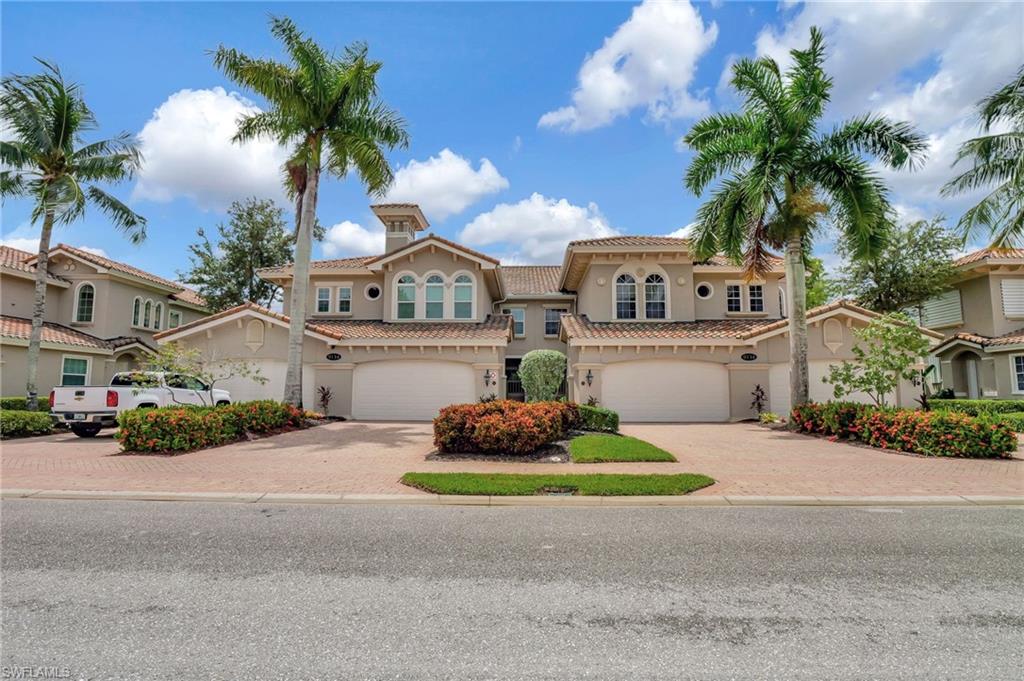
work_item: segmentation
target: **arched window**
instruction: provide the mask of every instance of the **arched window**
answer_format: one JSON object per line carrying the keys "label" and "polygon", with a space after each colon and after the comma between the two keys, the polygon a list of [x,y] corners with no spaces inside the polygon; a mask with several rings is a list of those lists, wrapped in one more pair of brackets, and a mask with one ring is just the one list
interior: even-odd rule
{"label": "arched window", "polygon": [[457,319],[473,319],[474,284],[473,278],[466,274],[459,274],[454,281],[454,317]]}
{"label": "arched window", "polygon": [[132,315],[132,325],[136,327],[140,325],[141,320],[142,308],[142,302],[141,298],[137,297],[133,300]]}
{"label": "arched window", "polygon": [[154,323],[153,327],[156,331],[161,329],[163,313],[163,307],[162,303],[156,303],[154,310]]}
{"label": "arched window", "polygon": [[399,278],[396,288],[397,306],[397,319],[413,319],[415,316],[415,304],[416,292],[415,279],[410,275],[404,275]]}
{"label": "arched window", "polygon": [[442,319],[444,316],[444,279],[439,275],[435,274],[429,276],[426,281],[425,292],[425,317],[429,319]]}
{"label": "arched window", "polygon": [[143,326],[147,328],[151,327],[152,309],[152,301],[147,300],[144,305],[143,322]]}
{"label": "arched window", "polygon": [[85,283],[80,285],[77,292],[77,296],[75,312],[75,321],[79,323],[91,323],[94,317],[95,289],[92,284]]}
{"label": "arched window", "polygon": [[664,278],[658,274],[652,273],[645,278],[645,315],[647,319],[666,319],[666,288]]}
{"label": "arched window", "polygon": [[616,319],[636,319],[636,286],[635,279],[630,274],[622,274],[617,277],[615,288]]}

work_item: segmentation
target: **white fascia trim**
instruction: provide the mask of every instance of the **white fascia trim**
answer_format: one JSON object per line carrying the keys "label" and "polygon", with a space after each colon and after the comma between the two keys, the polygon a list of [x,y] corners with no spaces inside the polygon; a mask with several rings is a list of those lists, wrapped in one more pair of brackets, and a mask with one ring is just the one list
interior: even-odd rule
{"label": "white fascia trim", "polygon": [[[870,316],[845,308],[838,308],[836,309],[807,318],[808,323],[821,321],[838,316],[843,316],[848,317],[869,323],[881,316]],[[747,340],[758,342],[781,334],[788,333],[788,325],[753,337]],[[940,344],[943,341],[921,331],[921,333],[934,345]]]}
{"label": "white fascia trim", "polygon": [[[1024,350],[1024,343],[1017,343],[1010,345],[1001,345],[984,347],[985,353],[1000,353],[1010,351],[1015,351]],[[983,346],[976,346],[980,348]]]}
{"label": "white fascia trim", "polygon": [[402,250],[386,256],[368,265],[368,269],[372,271],[379,271],[383,269],[383,265],[417,252],[428,246],[433,246],[458,255],[468,260],[478,263],[483,270],[492,270],[498,268],[497,264],[478,257],[464,250],[450,246],[431,237],[426,238],[412,243],[417,245],[411,248],[407,247]]}
{"label": "white fascia trim", "polygon": [[[963,339],[957,339],[952,342],[945,344],[940,350],[937,344],[929,353],[932,354],[944,353],[950,349],[959,346],[963,346],[974,349],[988,352],[981,344]],[[943,346],[943,343],[938,344]]]}
{"label": "white fascia trim", "polygon": [[428,347],[505,347],[508,343],[508,339],[478,340],[449,340],[424,338],[420,339],[384,339],[366,338],[362,339],[346,338],[342,340],[330,340],[332,346],[368,347],[417,347],[421,346]]}
{"label": "white fascia trim", "polygon": [[[101,355],[112,355],[114,351],[108,349],[94,348],[71,344],[57,343],[46,341],[40,343],[40,349],[51,350],[58,350],[68,352],[77,352]],[[0,346],[4,345],[16,347],[29,347],[29,339],[7,337],[0,337]]]}
{"label": "white fascia trim", "polygon": [[506,296],[505,300],[527,301],[534,300],[564,300],[568,301],[575,300],[578,294],[573,293],[548,293],[546,294],[510,294]]}
{"label": "white fascia trim", "polygon": [[91,268],[95,269],[98,273],[105,274],[112,277],[126,280],[154,290],[165,292],[174,293],[181,291],[181,288],[167,286],[154,281],[117,270],[104,267],[62,249],[56,249],[56,251],[71,259],[81,263]]}
{"label": "white fascia trim", "polygon": [[121,346],[113,350],[111,354],[116,354],[126,350],[136,348],[150,355],[155,355],[154,350],[142,343],[136,342]]}
{"label": "white fascia trim", "polygon": [[[252,317],[285,329],[289,328],[288,324],[278,318],[267,315],[251,309],[244,309],[229,315],[215,319],[181,331],[176,331],[160,338],[153,340],[161,345],[181,339],[245,317]],[[339,343],[338,339],[305,329],[306,335],[328,343],[335,344]]]}
{"label": "white fascia trim", "polygon": [[[35,274],[4,266],[0,266],[0,273],[6,276],[11,276],[25,279],[31,281],[35,281]],[[70,282],[59,280],[50,275],[46,277],[47,284],[64,288],[70,288]]]}
{"label": "white fascia trim", "polygon": [[620,346],[625,347],[705,347],[709,346],[720,347],[752,347],[757,344],[752,340],[728,339],[633,339],[622,338],[618,339],[593,340],[591,339],[581,340],[568,339],[568,347],[588,347],[615,348]]}

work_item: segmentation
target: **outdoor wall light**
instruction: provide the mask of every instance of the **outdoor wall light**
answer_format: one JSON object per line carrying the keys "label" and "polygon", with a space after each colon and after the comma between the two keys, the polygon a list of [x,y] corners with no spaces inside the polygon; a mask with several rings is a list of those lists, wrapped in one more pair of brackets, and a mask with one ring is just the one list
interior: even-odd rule
{"label": "outdoor wall light", "polygon": [[485,387],[497,385],[497,382],[493,380],[495,376],[491,369],[487,369],[484,373],[484,383]]}
{"label": "outdoor wall light", "polygon": [[592,370],[588,369],[587,373],[585,377],[585,382],[588,387],[592,385],[593,379],[594,378]]}

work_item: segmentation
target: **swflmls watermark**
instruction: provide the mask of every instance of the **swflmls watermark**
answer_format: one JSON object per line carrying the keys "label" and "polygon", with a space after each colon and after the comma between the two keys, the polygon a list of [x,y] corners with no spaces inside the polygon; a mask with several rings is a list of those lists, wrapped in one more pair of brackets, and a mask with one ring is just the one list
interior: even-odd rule
{"label": "swflmls watermark", "polygon": [[71,672],[68,667],[52,666],[23,666],[5,665],[0,667],[0,679],[67,679],[71,677]]}

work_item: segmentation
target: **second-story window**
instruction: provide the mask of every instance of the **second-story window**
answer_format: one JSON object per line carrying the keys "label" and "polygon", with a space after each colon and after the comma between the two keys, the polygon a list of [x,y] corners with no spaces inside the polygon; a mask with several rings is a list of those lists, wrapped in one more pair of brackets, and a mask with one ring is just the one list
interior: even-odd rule
{"label": "second-story window", "polygon": [[425,317],[428,319],[442,319],[444,315],[444,281],[441,276],[436,274],[428,277],[426,281],[425,292]]}
{"label": "second-story window", "polygon": [[664,278],[658,274],[651,274],[646,277],[645,284],[645,315],[647,319],[666,319],[666,288]]}
{"label": "second-story window", "polygon": [[737,284],[729,284],[727,287],[727,312],[742,312],[742,293],[741,286]]}
{"label": "second-story window", "polygon": [[636,284],[634,278],[628,274],[620,274],[616,280],[615,289],[616,313],[616,318],[621,319],[636,319]]}
{"label": "second-story window", "polygon": [[163,307],[162,303],[157,303],[154,308],[154,312],[153,327],[156,330],[160,330],[161,328],[163,312]]}
{"label": "second-story window", "polygon": [[473,286],[473,280],[469,275],[461,274],[455,278],[453,289],[454,305],[454,317],[457,319],[471,319],[473,316],[473,299],[474,295]]}
{"label": "second-story window", "polygon": [[331,289],[322,287],[317,289],[316,310],[319,313],[330,313],[331,293]]}
{"label": "second-story window", "polygon": [[414,278],[410,275],[404,275],[398,279],[396,288],[397,306],[397,319],[413,319],[415,316],[415,306],[416,288]]}
{"label": "second-story window", "polygon": [[176,328],[181,325],[181,312],[173,310],[170,310],[168,316],[168,328]]}
{"label": "second-story window", "polygon": [[76,305],[75,321],[79,323],[90,323],[93,321],[95,300],[95,288],[90,284],[82,284],[78,289]]}
{"label": "second-story window", "polygon": [[750,312],[764,312],[764,291],[762,285],[750,285],[748,288],[748,304]]}
{"label": "second-story window", "polygon": [[337,291],[338,301],[338,312],[342,314],[350,314],[352,310],[351,306],[352,298],[352,291],[351,287],[339,287]]}
{"label": "second-story window", "polygon": [[545,321],[544,330],[545,336],[558,336],[560,332],[560,316],[568,310],[563,308],[545,308]]}
{"label": "second-story window", "polygon": [[136,327],[140,326],[142,311],[142,298],[136,297],[133,302],[132,313],[132,325]]}
{"label": "second-story window", "polygon": [[519,338],[525,337],[525,308],[518,307],[516,308],[507,308],[503,310],[503,313],[511,316],[513,320],[513,333],[514,337]]}
{"label": "second-story window", "polygon": [[147,300],[144,305],[143,312],[143,326],[150,329],[152,317],[152,301]]}

